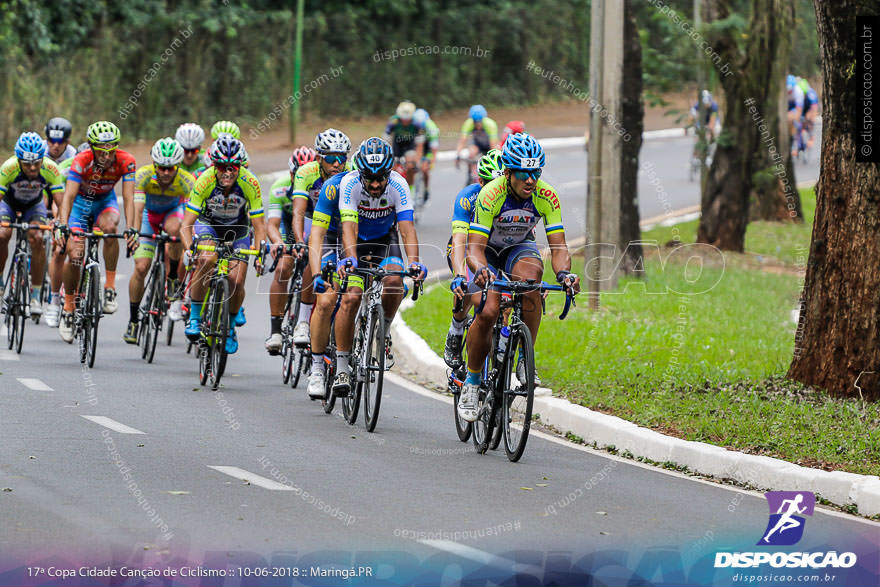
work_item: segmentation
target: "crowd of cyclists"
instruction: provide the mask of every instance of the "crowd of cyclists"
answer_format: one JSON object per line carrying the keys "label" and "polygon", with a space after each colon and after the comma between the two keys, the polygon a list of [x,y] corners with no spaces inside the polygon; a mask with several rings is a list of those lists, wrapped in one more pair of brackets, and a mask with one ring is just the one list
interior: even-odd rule
{"label": "crowd of cyclists", "polygon": [[[123,209],[125,225],[119,239],[103,239],[104,279],[101,308],[106,315],[118,311],[116,276],[121,244],[134,256],[134,270],[128,284],[129,318],[122,339],[137,345],[145,280],[158,247],[163,247],[170,320],[186,320],[185,336],[198,342],[208,279],[218,256],[201,245],[230,242],[235,251],[257,250],[254,265],[258,274],[275,266],[269,297],[270,332],[264,346],[270,355],[278,355],[282,348],[282,325],[293,272],[302,278],[301,303],[294,319],[293,344],[307,346],[312,357],[307,393],[314,400],[325,396],[325,354],[332,328],[335,335],[333,394],[344,398],[352,388],[351,359],[354,324],[364,286],[359,267],[405,272],[418,288],[429,273],[422,261],[413,215],[412,178],[418,170],[427,179],[439,147],[439,129],[426,110],[404,100],[387,123],[384,136],[367,138],[354,150],[347,134],[331,127],[317,134],[313,147],[299,146],[288,158],[288,173],[270,185],[265,215],[260,180],[249,170],[249,157],[236,123],[221,120],[211,127],[209,143],[202,127],[189,121],[151,146],[149,163],[138,167],[133,156],[120,148],[121,130],[110,121],[98,121],[87,127],[84,144],[72,147],[73,125],[64,118],[51,118],[42,133],[23,132],[15,144],[15,153],[0,168],[0,295],[3,299],[6,259],[14,222],[30,223],[31,318],[42,315],[67,343],[74,341],[74,312],[79,302],[78,279],[85,233],[116,234]],[[447,253],[454,298],[464,303],[452,315],[444,358],[450,366],[462,366],[463,334],[469,313],[479,304],[467,337],[467,374],[458,404],[459,415],[468,422],[476,418],[477,391],[493,328],[500,312],[499,293],[488,286],[498,277],[541,282],[545,263],[535,241],[535,226],[542,220],[551,249],[550,262],[557,281],[573,296],[579,291],[579,278],[572,273],[557,191],[541,178],[546,156],[539,142],[516,120],[505,128],[499,145],[498,127],[481,105],[474,105],[462,126],[457,160],[475,161],[475,181],[452,198],[451,231]],[[243,326],[247,257],[237,255],[229,266],[229,330],[224,342],[227,354],[238,352],[237,327]],[[400,273],[383,280],[382,304],[386,333],[408,288]],[[524,319],[535,339],[541,319],[540,291],[534,291]],[[49,258],[40,225],[53,224]],[[385,343],[385,368],[394,363],[389,333]],[[45,305],[38,303],[46,287]],[[43,282],[47,262],[49,281]]]}

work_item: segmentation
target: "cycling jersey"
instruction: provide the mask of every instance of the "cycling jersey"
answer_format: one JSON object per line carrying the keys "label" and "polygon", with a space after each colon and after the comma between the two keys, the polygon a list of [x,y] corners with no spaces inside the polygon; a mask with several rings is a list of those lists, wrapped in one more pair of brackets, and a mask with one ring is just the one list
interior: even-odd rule
{"label": "cycling jersey", "polygon": [[461,137],[466,138],[472,134],[474,142],[482,151],[488,151],[490,146],[493,142],[497,143],[498,137],[498,130],[497,123],[492,119],[488,117],[484,117],[481,121],[482,125],[482,130],[476,130],[474,120],[471,118],[466,119],[461,128]]}
{"label": "cycling jersey", "polygon": [[73,158],[72,157],[62,161],[62,162],[58,164],[59,169],[62,173],[62,175],[66,178],[69,173],[69,171],[73,162]]}
{"label": "cycling jersey", "polygon": [[386,126],[385,133],[386,137],[393,137],[393,142],[406,144],[424,142],[426,135],[426,127],[416,125],[415,121],[411,120],[409,124],[403,124],[401,120],[398,116],[394,115],[389,120]]}
{"label": "cycling jersey", "polygon": [[393,232],[398,221],[413,221],[413,211],[409,187],[404,177],[393,170],[390,174],[385,191],[378,197],[372,197],[363,189],[358,171],[351,171],[344,176],[340,185],[341,199],[339,205],[341,222],[349,221],[358,223],[358,238],[364,240],[377,240]]}
{"label": "cycling jersey", "polygon": [[473,214],[477,198],[482,188],[479,183],[474,183],[461,190],[455,198],[453,215],[452,220],[452,234],[462,233],[466,234],[473,219]]}
{"label": "cycling jersey", "polygon": [[75,156],[67,176],[68,180],[80,184],[77,197],[89,200],[99,200],[105,198],[113,189],[115,185],[120,179],[124,182],[134,182],[136,167],[135,158],[130,154],[121,150],[116,150],[114,162],[106,169],[100,169],[95,166],[93,151],[89,149]]}
{"label": "cycling jersey", "polygon": [[803,109],[804,105],[804,98],[805,98],[803,90],[797,85],[788,93],[788,111],[794,110],[798,108]]}
{"label": "cycling jersey", "polygon": [[[713,100],[710,105],[706,107],[703,124],[708,125],[710,121],[713,114],[717,114],[719,110],[717,102]],[[696,122],[699,127],[698,113],[699,114],[700,105],[699,101],[692,106],[691,110],[691,114]]]}
{"label": "cycling jersey", "polygon": [[180,206],[186,201],[195,183],[195,178],[189,173],[181,168],[179,168],[169,187],[161,187],[155,174],[155,169],[153,163],[137,169],[135,180],[135,192],[134,199],[135,203],[144,202],[146,211],[163,211]]}
{"label": "cycling jersey", "polygon": [[64,187],[64,178],[57,165],[47,157],[43,157],[39,175],[33,180],[27,178],[21,169],[17,157],[11,157],[0,166],[0,198],[11,206],[22,209],[42,201],[42,195],[45,191],[51,194],[61,192]]}
{"label": "cycling jersey", "polygon": [[201,174],[195,182],[185,209],[199,215],[199,219],[208,224],[225,225],[248,225],[248,217],[255,218],[264,216],[259,180],[248,170],[240,167],[239,174],[228,195],[224,194],[224,189],[218,184],[216,174],[212,169]]}
{"label": "cycling jersey", "polygon": [[205,169],[204,163],[197,157],[191,165],[187,165],[182,162],[179,164],[179,168],[184,170],[193,175],[194,179],[202,171]]}
{"label": "cycling jersey", "polygon": [[[305,217],[311,219],[315,205],[317,201],[320,190],[325,180],[321,173],[320,161],[316,160],[300,166],[295,175],[293,183],[292,195],[293,199],[302,198],[308,201],[307,209]],[[347,160],[344,168],[344,172],[348,172],[354,169],[352,161]],[[287,210],[292,210],[292,203]]]}
{"label": "cycling jersey", "polygon": [[809,87],[805,94],[804,99],[804,112],[809,111],[813,106],[817,106],[819,101],[818,96],[816,92],[813,88]]}
{"label": "cycling jersey", "polygon": [[440,130],[438,125],[433,120],[429,118],[426,123],[425,127],[426,139],[429,153],[430,155],[430,150],[437,150],[439,147]]}
{"label": "cycling jersey", "polygon": [[558,195],[554,188],[542,180],[538,180],[532,196],[526,199],[521,199],[514,195],[506,177],[499,177],[484,186],[477,197],[473,220],[470,225],[469,234],[481,234],[489,238],[488,244],[498,249],[502,249],[534,238],[532,230],[537,224],[539,220],[543,220],[546,234],[550,235],[564,232]]}
{"label": "cycling jersey", "polygon": [[335,175],[326,181],[321,188],[318,198],[313,217],[313,224],[316,226],[321,226],[327,229],[328,234],[337,233],[340,221],[340,215],[339,206],[340,184],[347,173],[343,172]]}
{"label": "cycling jersey", "polygon": [[48,152],[48,142],[46,145],[47,149],[46,156],[51,159],[57,164],[59,164],[64,161],[71,159],[77,154],[76,148],[69,144],[66,147],[64,152],[56,159],[52,159]]}

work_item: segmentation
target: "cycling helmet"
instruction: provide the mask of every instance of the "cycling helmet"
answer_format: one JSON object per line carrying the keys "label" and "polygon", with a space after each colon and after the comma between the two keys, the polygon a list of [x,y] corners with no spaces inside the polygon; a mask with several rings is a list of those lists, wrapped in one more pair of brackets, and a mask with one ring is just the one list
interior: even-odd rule
{"label": "cycling helmet", "polygon": [[351,149],[351,140],[342,132],[333,128],[329,128],[315,136],[315,149],[319,155],[323,155],[329,153],[349,153]]}
{"label": "cycling helmet", "polygon": [[183,149],[192,150],[200,148],[205,139],[205,133],[201,126],[195,123],[184,123],[178,127],[175,133],[175,139],[180,144]]}
{"label": "cycling helmet", "polygon": [[509,130],[510,134],[514,134],[521,133],[525,132],[525,123],[520,120],[516,120],[508,122],[507,126]]}
{"label": "cycling helmet", "polygon": [[477,170],[479,177],[488,182],[502,175],[503,175],[502,159],[502,153],[497,149],[492,149],[485,154],[479,161]]}
{"label": "cycling helmet", "polygon": [[422,108],[418,108],[414,113],[412,118],[413,122],[416,126],[424,126],[430,117],[428,112]]}
{"label": "cycling helmet", "polygon": [[183,160],[184,154],[183,149],[178,141],[170,137],[165,137],[157,141],[153,146],[150,153],[152,159],[155,164],[159,166],[176,166]]}
{"label": "cycling helmet", "polygon": [[25,132],[20,135],[15,145],[15,156],[20,160],[28,162],[36,162],[43,158],[46,152],[46,144],[40,135],[35,132]]}
{"label": "cycling helmet", "polygon": [[213,164],[226,164],[241,165],[247,160],[247,156],[241,141],[231,136],[222,136],[214,141],[210,147],[208,153],[210,159]]}
{"label": "cycling helmet", "polygon": [[786,86],[789,93],[793,91],[797,83],[797,79],[793,74],[788,74],[786,80]]}
{"label": "cycling helmet", "polygon": [[478,104],[479,105],[474,105],[470,108],[468,116],[476,122],[480,122],[484,118],[487,116],[487,111],[485,107]]}
{"label": "cycling helmet", "polygon": [[397,106],[396,113],[397,117],[404,120],[411,120],[416,110],[415,104],[410,101],[403,101]]}
{"label": "cycling helmet", "polygon": [[236,139],[240,139],[241,135],[239,126],[233,122],[225,120],[222,120],[217,122],[212,126],[211,131],[212,138],[216,140],[219,136],[219,135],[224,133],[232,135]]}
{"label": "cycling helmet", "polygon": [[501,161],[505,168],[524,171],[535,170],[543,167],[545,163],[545,157],[543,149],[537,140],[529,134],[522,133],[512,135],[508,137],[503,148]]}
{"label": "cycling helmet", "polygon": [[391,146],[385,141],[378,137],[371,137],[362,142],[354,159],[354,164],[360,174],[363,183],[366,175],[372,178],[379,176],[387,177],[390,173],[394,164],[394,159]]}
{"label": "cycling helmet", "polygon": [[54,117],[47,122],[45,129],[45,135],[47,140],[68,140],[72,132],[72,125],[67,119],[59,117]]}
{"label": "cycling helmet", "polygon": [[302,146],[294,150],[288,161],[288,166],[291,174],[296,173],[300,166],[316,160],[317,154],[314,150],[306,146]]}
{"label": "cycling helmet", "polygon": [[77,146],[77,154],[86,151],[90,149],[90,145],[88,142],[84,142]]}
{"label": "cycling helmet", "polygon": [[86,133],[87,139],[90,145],[101,144],[118,144],[120,140],[120,131],[116,125],[108,121],[98,121],[89,126]]}
{"label": "cycling helmet", "polygon": [[711,104],[712,100],[712,94],[707,90],[703,90],[701,93],[701,100],[704,105],[708,106]]}

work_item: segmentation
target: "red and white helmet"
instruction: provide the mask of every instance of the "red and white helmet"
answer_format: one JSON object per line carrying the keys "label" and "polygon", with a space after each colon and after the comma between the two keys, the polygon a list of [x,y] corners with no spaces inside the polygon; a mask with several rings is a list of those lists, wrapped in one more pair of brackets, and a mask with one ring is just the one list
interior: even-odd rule
{"label": "red and white helmet", "polygon": [[288,166],[291,174],[294,174],[302,165],[317,160],[317,155],[316,151],[306,146],[302,146],[294,150],[288,161]]}

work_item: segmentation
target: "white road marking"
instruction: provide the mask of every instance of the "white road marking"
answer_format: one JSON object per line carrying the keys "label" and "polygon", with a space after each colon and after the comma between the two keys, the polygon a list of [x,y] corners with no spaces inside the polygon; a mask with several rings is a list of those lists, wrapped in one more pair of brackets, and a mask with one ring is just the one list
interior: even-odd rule
{"label": "white road marking", "polygon": [[[4,350],[0,350],[0,360],[9,361],[19,361],[20,359],[17,353],[11,350],[2,349]],[[0,338],[4,337],[5,333],[0,334]]]}
{"label": "white road marking", "polygon": [[222,473],[243,481],[247,481],[251,484],[270,490],[283,491],[293,491],[293,487],[278,482],[237,467],[227,466],[207,466]]}
{"label": "white road marking", "polygon": [[577,180],[563,183],[559,185],[559,188],[563,190],[572,189],[582,187],[586,187],[586,180]]}
{"label": "white road marking", "polygon": [[537,576],[543,576],[543,569],[534,565],[518,563],[513,560],[501,557],[476,548],[464,545],[453,541],[445,540],[441,540],[425,539],[418,542],[439,550],[445,551],[469,560],[474,561],[484,566],[489,566],[496,569],[507,570],[511,570],[515,567],[518,575],[525,574],[533,574]]}
{"label": "white road marking", "polygon": [[110,418],[103,416],[98,416],[82,415],[82,417],[97,424],[105,427],[120,433],[129,434],[147,434],[141,431],[123,424]]}
{"label": "white road marking", "polygon": [[16,378],[18,381],[30,389],[36,391],[54,391],[53,389],[39,379],[31,378]]}

